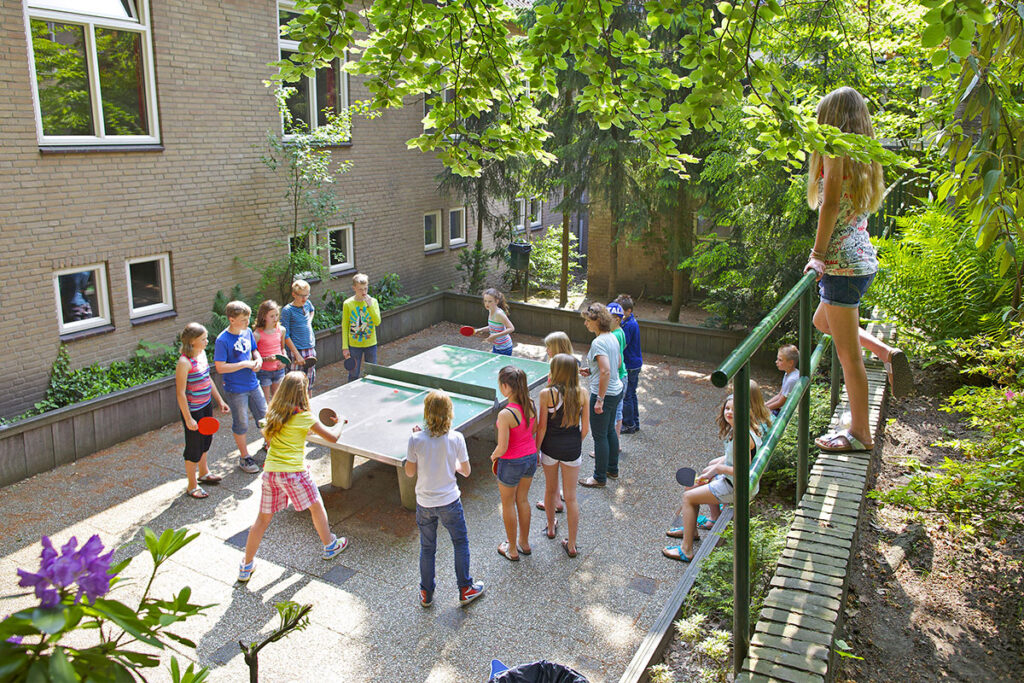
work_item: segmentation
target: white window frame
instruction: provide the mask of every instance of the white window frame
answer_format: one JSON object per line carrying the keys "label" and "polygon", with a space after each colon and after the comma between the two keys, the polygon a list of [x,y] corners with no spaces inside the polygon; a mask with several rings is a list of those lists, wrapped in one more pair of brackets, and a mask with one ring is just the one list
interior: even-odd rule
{"label": "white window frame", "polygon": [[[95,263],[86,265],[62,269],[53,273],[53,282],[59,334],[65,335],[111,324],[111,319],[109,303],[109,289],[107,284],[105,263]],[[63,320],[63,311],[59,282],[59,276],[77,273],[84,271],[92,271],[96,273],[94,280],[97,288],[97,305],[100,311],[94,311],[95,317],[86,320],[67,322]]]}
{"label": "white window frame", "polygon": [[[530,199],[526,206],[531,212],[527,215],[530,217],[529,224],[531,228],[536,228],[542,225],[543,200],[536,197]],[[536,205],[536,212],[533,211],[534,205]]]}
{"label": "white window frame", "polygon": [[[329,272],[333,274],[353,269],[355,268],[354,247],[354,225],[351,223],[331,227],[327,229],[326,251],[328,260]],[[346,244],[346,253],[348,260],[342,263],[335,264],[331,260],[331,234],[342,230],[347,231]]]}
{"label": "white window frame", "polygon": [[[135,0],[137,20],[127,20],[97,15],[70,12],[65,10],[48,9],[46,0],[28,0],[24,4],[24,25],[27,39],[31,94],[33,102],[38,142],[42,147],[113,145],[145,145],[160,144],[159,123],[155,74],[150,21],[149,0]],[[31,30],[31,19],[81,25],[85,27],[86,64],[90,90],[90,104],[93,114],[94,135],[72,135],[68,136],[44,135]],[[142,70],[145,81],[145,94],[149,135],[106,135],[103,114],[96,49],[95,28],[125,30],[140,34],[142,42]]]}
{"label": "white window frame", "polygon": [[[449,209],[448,213],[447,234],[449,242],[449,246],[461,246],[467,244],[466,207],[459,207],[457,208]],[[451,238],[451,221],[454,214],[460,215],[461,237],[455,238]]]}
{"label": "white window frame", "polygon": [[[317,103],[316,82],[315,76],[305,76],[307,91],[309,95],[309,106],[310,118],[308,132],[315,130],[318,126],[317,118],[320,108]],[[349,108],[349,74],[343,69],[347,59],[347,53],[344,58],[340,58],[339,109],[345,109]],[[299,42],[288,39],[281,35],[278,28],[279,41],[279,59],[284,60],[284,51],[299,52]],[[275,13],[275,26],[279,27],[279,11],[298,13],[293,0],[278,0],[277,13]],[[284,123],[282,119],[281,123],[283,138],[288,139],[295,135],[284,130]]]}
{"label": "white window frame", "polygon": [[[131,320],[155,314],[173,310],[173,295],[172,291],[170,261],[169,252],[157,255],[127,259],[125,266],[128,293],[129,313]],[[133,295],[131,273],[131,265],[148,262],[155,261],[159,264],[159,274],[161,290],[165,296],[162,303],[135,308],[133,304]]]}
{"label": "white window frame", "polygon": [[[443,230],[441,222],[442,214],[441,210],[431,212],[427,212],[422,215],[424,219],[422,229],[423,229],[424,251],[430,251],[442,248],[444,237]],[[437,241],[432,243],[426,243],[426,217],[434,217],[436,236]]]}
{"label": "white window frame", "polygon": [[526,209],[527,207],[525,198],[518,198],[514,200],[513,199],[512,208],[514,222],[514,229],[518,232],[523,232],[526,228]]}

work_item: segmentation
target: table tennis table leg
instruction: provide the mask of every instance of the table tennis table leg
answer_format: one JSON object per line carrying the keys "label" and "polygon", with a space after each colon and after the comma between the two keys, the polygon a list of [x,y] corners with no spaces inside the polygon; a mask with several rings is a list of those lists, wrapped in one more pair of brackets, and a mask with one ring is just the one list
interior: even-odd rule
{"label": "table tennis table leg", "polygon": [[330,449],[331,465],[331,482],[333,486],[344,489],[350,489],[352,482],[352,475],[354,463],[354,454],[332,448]]}
{"label": "table tennis table leg", "polygon": [[409,510],[415,511],[416,507],[415,488],[417,477],[410,477],[405,473],[404,463],[396,467],[400,492],[400,496],[403,507]]}

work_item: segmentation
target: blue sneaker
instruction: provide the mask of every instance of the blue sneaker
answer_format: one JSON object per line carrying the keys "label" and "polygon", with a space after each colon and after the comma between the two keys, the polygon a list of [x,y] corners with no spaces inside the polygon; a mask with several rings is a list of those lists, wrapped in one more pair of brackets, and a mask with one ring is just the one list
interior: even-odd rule
{"label": "blue sneaker", "polygon": [[348,541],[346,537],[336,538],[329,544],[323,547],[322,557],[325,561],[333,558],[342,552],[348,546]]}
{"label": "blue sneaker", "polygon": [[237,581],[241,583],[245,583],[249,581],[254,570],[254,561],[247,564],[244,563],[240,564]]}

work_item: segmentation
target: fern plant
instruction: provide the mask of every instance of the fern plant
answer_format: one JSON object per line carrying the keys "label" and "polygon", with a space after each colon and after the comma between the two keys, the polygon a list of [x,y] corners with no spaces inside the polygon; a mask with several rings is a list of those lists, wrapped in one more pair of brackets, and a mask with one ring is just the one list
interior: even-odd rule
{"label": "fern plant", "polygon": [[897,218],[898,235],[877,240],[880,268],[865,305],[877,304],[901,326],[910,347],[923,352],[921,356],[934,356],[935,348],[946,347],[950,340],[969,337],[979,333],[998,334],[1004,327],[1010,299],[1006,280],[998,276],[998,264],[989,252],[981,252],[975,247],[972,231],[959,211],[951,211],[941,204],[930,203],[918,213]]}

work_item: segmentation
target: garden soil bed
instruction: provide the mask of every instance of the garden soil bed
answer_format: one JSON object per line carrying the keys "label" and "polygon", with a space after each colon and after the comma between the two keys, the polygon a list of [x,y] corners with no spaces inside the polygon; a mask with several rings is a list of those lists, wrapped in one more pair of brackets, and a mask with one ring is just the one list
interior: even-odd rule
{"label": "garden soil bed", "polygon": [[[865,659],[844,659],[835,679],[839,681],[1024,681],[1024,555],[1021,534],[997,538],[980,532],[972,535],[951,528],[943,515],[911,512],[869,500],[862,524],[847,607],[844,638],[851,653]],[[910,472],[904,462],[912,455],[928,465],[939,465],[945,457],[961,458],[955,450],[933,446],[936,441],[971,437],[960,416],[939,410],[944,398],[959,386],[960,377],[947,371],[920,372],[918,394],[892,405],[874,489],[887,490],[906,482]]]}

